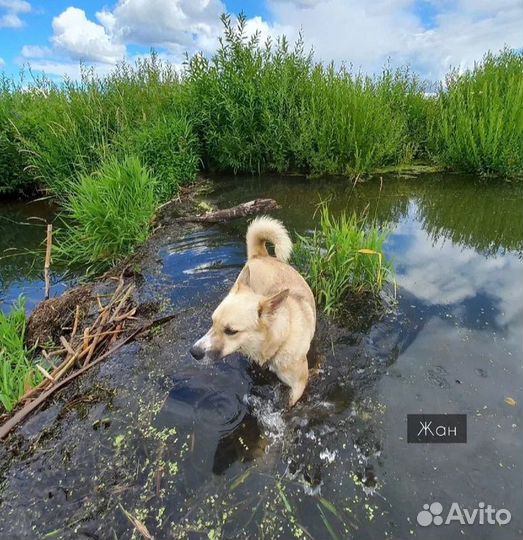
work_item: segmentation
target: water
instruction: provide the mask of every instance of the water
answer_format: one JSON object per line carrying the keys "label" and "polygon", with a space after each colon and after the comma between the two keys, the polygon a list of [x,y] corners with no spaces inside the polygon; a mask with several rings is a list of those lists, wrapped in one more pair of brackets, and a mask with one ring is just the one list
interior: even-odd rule
{"label": "water", "polygon": [[[158,268],[144,267],[143,274],[150,296],[162,295],[180,313],[201,305],[204,313],[159,336],[159,367],[163,382],[157,384],[152,363],[135,377],[123,373],[137,400],[146,385],[159,385],[159,403],[141,405],[137,420],[127,420],[115,401],[112,426],[106,434],[89,431],[93,455],[100,464],[96,485],[104,478],[114,489],[116,500],[145,523],[151,533],[163,538],[358,538],[513,538],[521,536],[522,478],[522,386],[523,290],[521,286],[523,217],[522,189],[508,184],[480,184],[467,177],[435,175],[415,178],[373,180],[354,188],[345,182],[309,182],[298,179],[252,179],[220,180],[210,200],[222,208],[257,197],[274,197],[283,208],[276,214],[290,229],[303,233],[315,226],[314,208],[320,199],[329,199],[333,212],[365,210],[393,229],[385,251],[395,262],[399,289],[397,307],[379,317],[370,315],[360,306],[351,307],[351,318],[336,325],[321,322],[311,359],[311,381],[304,400],[290,412],[284,409],[285,390],[273,375],[254,368],[238,355],[213,365],[197,365],[186,352],[189,344],[205,331],[213,308],[229,288],[244,261],[245,221],[209,227],[164,243],[158,253]],[[415,445],[406,443],[406,414],[417,413],[463,413],[468,415],[468,443],[446,445]],[[512,522],[504,527],[473,524],[420,527],[415,520],[425,503],[441,502],[446,513],[452,501],[472,510],[481,502],[512,511]],[[118,537],[129,538],[129,521],[115,508],[116,524],[108,520]],[[110,438],[129,423],[123,451],[113,452]],[[40,287],[38,279],[20,276],[10,281],[5,292],[33,283]],[[105,531],[103,503],[98,525],[87,526],[85,534]],[[88,501],[95,489],[86,485],[85,499],[79,498],[83,488],[75,486],[76,500]],[[79,471],[84,461],[67,453]],[[31,489],[13,480],[13,490]],[[50,482],[55,478],[54,465],[48,465]],[[133,471],[132,481],[123,473]]]}
{"label": "water", "polygon": [[[0,201],[0,311],[8,312],[12,305],[22,294],[25,298],[27,310],[31,311],[36,305],[44,299],[44,260],[47,222],[52,223],[56,221],[58,210],[49,200],[27,201],[14,200],[6,202]],[[63,278],[63,269],[52,273],[53,295],[59,295],[68,287],[69,281]]]}

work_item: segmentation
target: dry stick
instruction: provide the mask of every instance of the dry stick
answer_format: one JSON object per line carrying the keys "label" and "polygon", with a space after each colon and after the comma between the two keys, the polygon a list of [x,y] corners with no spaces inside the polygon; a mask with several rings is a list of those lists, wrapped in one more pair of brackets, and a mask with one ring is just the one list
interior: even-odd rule
{"label": "dry stick", "polygon": [[178,218],[176,221],[217,223],[264,212],[275,210],[280,208],[276,201],[272,199],[256,199],[238,205],[234,207],[210,212],[200,216],[186,217]]}
{"label": "dry stick", "polygon": [[83,338],[83,345],[84,349],[88,347],[90,327],[86,327],[85,329],[84,327]]}
{"label": "dry stick", "polygon": [[47,353],[48,358],[49,357],[56,356],[59,356],[63,354],[63,353],[67,351],[64,349],[57,349],[55,350]]}
{"label": "dry stick", "polygon": [[72,340],[76,333],[78,326],[79,322],[80,306],[81,305],[77,304],[75,310],[75,317],[70,337],[70,340]]}
{"label": "dry stick", "polygon": [[[84,350],[82,351],[75,352],[63,336],[60,339],[66,348],[61,350],[62,353],[67,351],[73,357],[68,357],[59,365],[54,369],[51,375],[56,380],[64,375],[76,360],[80,360],[87,354],[90,349],[89,344],[89,338],[94,336],[89,336],[89,328],[85,328],[83,338]],[[120,276],[118,285],[115,290],[111,299],[103,311],[98,316],[91,328],[95,328],[99,323],[101,318],[103,318],[108,309],[113,305],[120,295],[124,286],[123,276]],[[20,399],[20,401],[25,401],[37,393],[48,387],[50,382],[46,377],[44,380],[23,395]],[[63,343],[62,338],[68,344],[66,345]],[[130,289],[131,285],[127,288]]]}
{"label": "dry stick", "polygon": [[50,381],[53,383],[55,382],[55,379],[50,375],[48,371],[44,369],[41,365],[37,364],[36,363],[36,368]]}
{"label": "dry stick", "polygon": [[76,352],[72,347],[64,336],[60,336],[60,341],[63,346],[71,356],[76,354]]}
{"label": "dry stick", "polygon": [[22,421],[36,408],[55,392],[69,382],[92,367],[96,365],[142,333],[154,326],[166,322],[174,317],[173,315],[147,322],[128,336],[119,342],[112,348],[94,360],[89,364],[79,369],[41,394],[34,400],[28,403],[0,427],[0,440],[6,437],[12,429],[18,425]]}
{"label": "dry stick", "polygon": [[119,323],[116,327],[115,332],[114,330],[114,335],[110,338],[109,343],[109,344],[113,344],[116,340],[117,336],[122,332],[123,328],[123,323]]}
{"label": "dry stick", "polygon": [[47,224],[46,250],[44,269],[45,292],[44,296],[46,300],[49,298],[50,292],[50,272],[51,260],[52,238],[52,224]]}
{"label": "dry stick", "polygon": [[137,311],[137,310],[136,306],[129,311],[128,312],[123,314],[124,315],[119,315],[115,317],[112,317],[112,321],[115,322],[120,322],[120,321],[133,318]]}

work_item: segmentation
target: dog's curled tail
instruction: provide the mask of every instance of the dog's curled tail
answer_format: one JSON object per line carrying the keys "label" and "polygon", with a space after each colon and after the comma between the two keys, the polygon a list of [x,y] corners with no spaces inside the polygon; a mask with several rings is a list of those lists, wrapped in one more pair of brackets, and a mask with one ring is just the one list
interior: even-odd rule
{"label": "dog's curled tail", "polygon": [[289,260],[292,250],[292,242],[286,229],[280,221],[267,216],[262,216],[254,219],[249,226],[246,234],[247,250],[248,259],[257,256],[267,256],[268,254],[265,243],[267,241],[273,244],[275,248],[275,255],[278,260],[285,262]]}

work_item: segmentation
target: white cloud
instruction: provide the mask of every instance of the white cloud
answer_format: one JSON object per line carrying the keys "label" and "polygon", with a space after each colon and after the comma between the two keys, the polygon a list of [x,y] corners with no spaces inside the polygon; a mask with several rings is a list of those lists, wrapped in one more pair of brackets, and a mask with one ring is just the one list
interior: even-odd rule
{"label": "white cloud", "polygon": [[19,14],[29,13],[31,10],[31,4],[24,0],[0,0],[0,9],[4,10],[0,17],[0,27],[9,28],[20,28],[24,25],[24,21],[20,18]]}
{"label": "white cloud", "polygon": [[293,32],[293,28],[289,26],[283,26],[276,23],[272,24],[267,24],[261,17],[257,16],[246,21],[245,32],[247,36],[251,36],[258,32],[259,36],[259,42],[262,46],[269,38],[273,41],[275,40],[280,36],[286,34],[286,35]]}
{"label": "white cloud", "polygon": [[227,10],[221,0],[120,0],[112,11],[104,10],[97,13],[97,17],[107,30],[121,42],[152,46],[158,46],[179,52],[201,50],[205,52],[211,52],[216,48],[221,30],[220,15]]}
{"label": "white cloud", "polygon": [[371,3],[366,0],[283,1],[269,0],[269,7],[277,24],[294,29],[288,37],[295,38],[302,28],[306,43],[312,45],[317,59],[324,61],[334,60],[338,64],[344,62],[371,72],[377,71],[390,59],[394,65],[409,63],[424,76],[431,79],[441,79],[451,66],[462,68],[471,67],[474,61],[480,59],[487,50],[497,51],[507,44],[511,47],[520,48],[522,44],[523,3],[519,0],[502,0],[498,2],[467,0],[433,2],[437,14],[432,28],[426,28],[416,13],[414,0],[377,0]]}
{"label": "white cloud", "polygon": [[[467,300],[479,294],[485,294],[492,298],[498,308],[495,321],[501,326],[510,325],[520,325],[522,293],[519,278],[521,271],[521,263],[516,254],[508,254],[502,257],[486,257],[471,247],[457,244],[441,236],[435,238],[419,227],[415,220],[410,217],[398,226],[397,232],[409,237],[409,243],[401,255],[401,265],[406,269],[397,276],[400,288],[409,291],[428,304],[455,305],[460,306]],[[419,214],[417,206],[413,203],[408,214],[413,217]],[[444,271],[442,271],[442,261],[444,261]]]}
{"label": "white cloud", "polygon": [[3,58],[1,56],[0,59],[0,68],[3,68],[5,66],[5,62]]}
{"label": "white cloud", "polygon": [[52,53],[51,49],[48,47],[26,45],[22,47],[21,53],[24,58],[42,58],[51,55]]}
{"label": "white cloud", "polygon": [[0,0],[0,7],[12,12],[17,13],[29,13],[31,10],[31,6],[29,2],[22,0]]}
{"label": "white cloud", "polygon": [[[426,0],[433,14],[429,29],[421,19],[416,0],[267,0],[272,15],[270,23],[259,16],[248,19],[246,26],[247,35],[259,30],[262,44],[269,36],[273,39],[284,32],[292,43],[302,31],[306,48],[313,47],[317,61],[345,63],[367,72],[377,72],[390,60],[393,66],[409,64],[426,79],[438,80],[442,78],[451,66],[463,69],[470,67],[488,50],[497,51],[505,45],[515,48],[522,47],[523,3],[519,0],[500,0],[494,3],[489,0]],[[71,6],[53,20],[52,50],[27,46],[21,51],[24,58],[46,58],[51,62],[81,60],[94,63],[113,64],[126,57],[127,45],[133,44],[157,48],[178,64],[182,61],[185,52],[192,54],[199,50],[208,56],[216,50],[223,27],[218,17],[227,10],[222,0],[118,0],[113,8],[106,8],[96,13],[96,21],[89,20],[83,10]],[[0,0],[0,6],[16,17],[31,6],[22,0]]]}
{"label": "white cloud", "polygon": [[[88,19],[84,11],[71,6],[53,19],[53,34],[50,39],[53,48],[27,45],[22,48],[21,59],[31,59],[31,68],[57,75],[62,73],[70,77],[79,76],[79,70],[74,68],[74,62],[81,60],[98,68],[103,64],[112,65],[122,59],[134,60],[139,56],[127,57],[127,45],[134,44],[158,48],[163,58],[168,60],[176,66],[180,66],[187,51],[189,55],[201,50],[204,54],[212,54],[218,46],[218,39],[222,32],[220,15],[227,10],[221,0],[203,0],[196,2],[189,0],[120,0],[112,10],[106,8],[96,13],[96,22]],[[247,20],[246,33],[250,35],[258,30],[262,41],[281,32],[281,26],[267,24],[260,16]],[[42,59],[37,64],[33,59]]]}
{"label": "white cloud", "polygon": [[88,20],[84,11],[70,6],[58,16],[54,18],[52,23],[54,34],[51,39],[56,50],[74,60],[91,61],[113,64],[124,57],[126,52],[125,45],[113,39],[111,35],[107,33],[105,27]]}

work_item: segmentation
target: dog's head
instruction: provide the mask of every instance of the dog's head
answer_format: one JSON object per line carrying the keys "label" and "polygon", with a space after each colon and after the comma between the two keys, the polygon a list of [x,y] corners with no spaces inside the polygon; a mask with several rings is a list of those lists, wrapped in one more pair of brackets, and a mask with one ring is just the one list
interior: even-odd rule
{"label": "dog's head", "polygon": [[250,275],[248,267],[244,267],[235,284],[229,293],[215,310],[212,316],[212,326],[206,334],[194,343],[190,350],[193,357],[198,360],[205,358],[217,360],[235,352],[240,352],[255,358],[259,356],[264,343],[271,320],[282,305],[289,293],[288,289],[283,290],[272,296],[268,297],[257,294],[250,288],[249,283]]}

